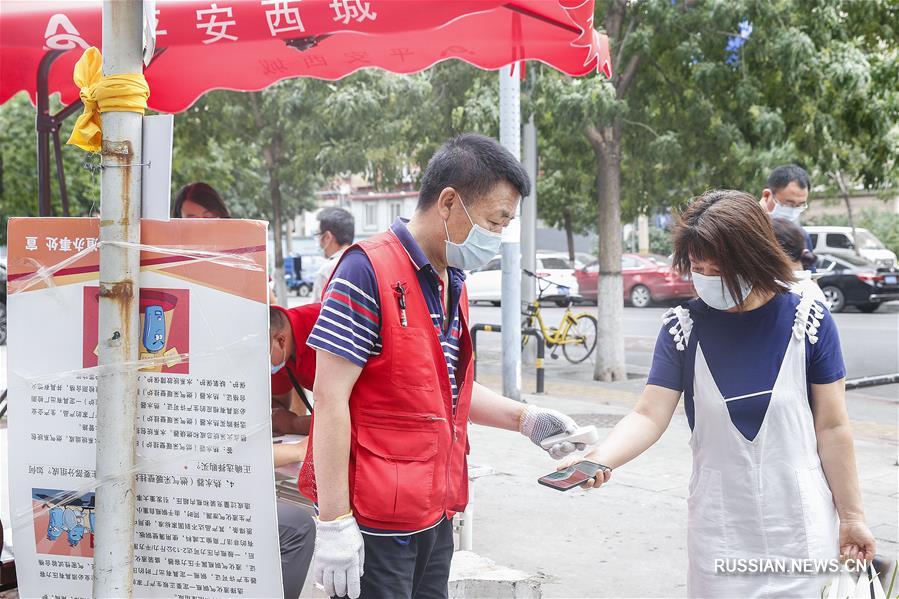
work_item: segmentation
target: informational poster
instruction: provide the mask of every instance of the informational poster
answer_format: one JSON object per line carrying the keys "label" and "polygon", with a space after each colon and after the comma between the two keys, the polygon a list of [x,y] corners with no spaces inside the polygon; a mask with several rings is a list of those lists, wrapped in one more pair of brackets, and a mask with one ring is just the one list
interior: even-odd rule
{"label": "informational poster", "polygon": [[[216,599],[227,597],[280,597],[281,584],[270,417],[270,387],[265,222],[236,220],[175,219],[170,221],[142,220],[139,310],[139,363],[128,365],[139,376],[134,553],[134,596]],[[24,597],[91,597],[94,533],[104,526],[103,510],[96,497],[97,380],[99,297],[99,221],[95,219],[25,218],[9,222],[9,475],[14,547],[20,594]]]}

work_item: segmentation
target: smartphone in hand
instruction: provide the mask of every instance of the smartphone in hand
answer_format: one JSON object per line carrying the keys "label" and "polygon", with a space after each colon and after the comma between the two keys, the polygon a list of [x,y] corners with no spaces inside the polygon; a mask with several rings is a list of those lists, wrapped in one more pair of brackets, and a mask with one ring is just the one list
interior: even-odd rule
{"label": "smartphone in hand", "polygon": [[561,471],[554,472],[538,479],[539,484],[561,491],[567,491],[582,484],[597,474],[600,470],[607,471],[611,471],[610,467],[590,461],[581,461]]}

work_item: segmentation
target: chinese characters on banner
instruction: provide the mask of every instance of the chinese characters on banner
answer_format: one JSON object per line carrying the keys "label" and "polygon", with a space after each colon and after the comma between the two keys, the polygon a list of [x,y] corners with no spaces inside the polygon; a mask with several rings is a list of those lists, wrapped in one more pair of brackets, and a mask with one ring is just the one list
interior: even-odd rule
{"label": "chinese characters on banner", "polygon": [[[254,7],[261,10],[246,11],[244,19],[238,20],[236,8],[239,4],[248,5],[244,0],[221,0],[198,4],[190,11],[194,18],[193,26],[202,37],[202,44],[240,40],[240,26],[255,28],[264,23],[271,37],[300,34],[306,31],[302,16],[304,9],[301,0],[258,0]],[[66,50],[78,47],[86,49],[90,46],[65,12],[51,15],[44,32],[45,49],[55,49]],[[377,21],[378,15],[376,8],[377,2],[373,0],[327,0],[328,16],[332,22],[346,25]],[[154,13],[155,19],[155,33],[158,38],[169,35],[168,26],[161,23],[175,24],[175,16],[170,19],[165,9],[156,9]]]}
{"label": "chinese characters on banner", "polygon": [[[134,597],[276,597],[282,594],[271,443],[265,222],[233,220],[143,221],[139,310],[138,398],[134,582]],[[94,219],[11,219],[9,227],[9,264],[10,497],[19,587],[22,596],[91,597],[94,532],[104,526],[103,506],[97,504],[95,474],[98,325],[98,221]]]}

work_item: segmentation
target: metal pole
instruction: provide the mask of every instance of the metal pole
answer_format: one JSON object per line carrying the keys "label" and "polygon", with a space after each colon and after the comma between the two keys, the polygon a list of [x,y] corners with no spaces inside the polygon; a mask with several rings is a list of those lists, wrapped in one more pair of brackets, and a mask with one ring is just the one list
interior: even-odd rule
{"label": "metal pole", "polygon": [[[502,301],[502,372],[503,394],[513,399],[520,400],[521,376],[521,227],[520,218],[515,218],[503,232],[503,240],[501,253],[502,273],[501,297]],[[520,92],[520,71],[519,62],[499,70],[500,86],[500,141],[516,158],[520,159],[521,153]],[[518,217],[521,209],[519,205]]]}
{"label": "metal pole", "polygon": [[[107,112],[102,115],[102,152],[100,242],[99,361],[97,416],[96,498],[98,513],[104,514],[95,538],[93,595],[98,598],[131,597],[133,592],[133,545],[135,510],[135,424],[138,383],[137,371],[139,324],[138,308],[139,284],[140,197],[141,189],[142,114],[128,112]],[[104,75],[142,72],[142,45],[143,9],[141,0],[104,0],[102,16],[103,64]],[[122,242],[135,245],[123,247]]]}
{"label": "metal pole", "polygon": [[39,192],[39,215],[44,216],[52,216],[50,165],[50,133],[54,124],[53,119],[49,112],[49,73],[51,65],[63,52],[56,50],[46,52],[41,61],[37,72],[36,117],[37,145],[37,157]]}
{"label": "metal pole", "polygon": [[638,250],[641,255],[647,255],[650,253],[649,230],[649,219],[647,215],[642,214],[638,216],[637,221]]}
{"label": "metal pole", "polygon": [[[531,183],[531,192],[528,197],[522,199],[521,218],[521,267],[532,272],[536,272],[536,244],[537,196],[536,181],[538,160],[537,155],[537,137],[533,114],[532,113],[523,128],[523,142],[524,166],[528,173]],[[521,296],[522,302],[532,303],[536,298],[536,280],[532,277],[522,277]],[[522,360],[529,365],[535,364],[535,350],[533,345],[528,344],[522,353]]]}
{"label": "metal pole", "polygon": [[60,138],[59,123],[55,123],[52,133],[58,186],[60,196],[62,211],[64,217],[69,217],[70,213],[64,169]]}

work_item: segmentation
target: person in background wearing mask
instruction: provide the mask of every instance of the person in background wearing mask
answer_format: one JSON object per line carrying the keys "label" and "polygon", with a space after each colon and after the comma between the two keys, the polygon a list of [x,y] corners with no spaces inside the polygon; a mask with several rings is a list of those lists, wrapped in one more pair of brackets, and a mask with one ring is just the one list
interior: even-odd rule
{"label": "person in background wearing mask", "polygon": [[[766,188],[762,192],[760,206],[773,218],[780,218],[785,219],[799,226],[800,216],[808,207],[808,200],[810,189],[810,180],[808,174],[803,168],[796,165],[785,165],[775,168],[769,175]],[[801,229],[809,252],[814,252],[814,246],[810,236],[805,230]],[[813,264],[810,269],[814,270]]]}
{"label": "person in background wearing mask", "polygon": [[312,294],[312,298],[317,302],[321,299],[328,281],[344,251],[354,242],[354,218],[350,212],[344,209],[335,207],[329,207],[320,211],[317,217],[319,224],[319,230],[316,234],[320,248],[327,260],[321,267],[315,277]]}
{"label": "person in background wearing mask", "polygon": [[308,435],[311,419],[306,406],[296,406],[292,393],[303,394],[302,403],[308,403],[304,390],[313,388],[315,373],[316,352],[305,343],[320,313],[320,305],[316,303],[303,305],[288,309],[277,306],[270,306],[270,314],[272,418],[272,427],[274,433]]}
{"label": "person in background wearing mask", "polygon": [[[792,267],[774,237],[770,220],[749,193],[720,189],[708,192],[690,202],[674,230],[674,267],[682,274],[691,274],[699,297],[667,312],[658,338],[647,384],[633,411],[621,420],[601,444],[582,458],[618,469],[654,445],[666,429],[682,394],[687,419],[692,431],[693,470],[688,493],[687,551],[688,559],[687,596],[692,597],[820,597],[827,577],[789,573],[742,574],[716,571],[716,561],[723,558],[805,560],[850,559],[873,560],[876,543],[865,521],[845,399],[844,368],[837,329],[829,312],[811,297],[789,293],[783,283],[793,282]],[[608,472],[584,483],[588,489],[608,481]]]}
{"label": "person in background wearing mask", "polygon": [[790,290],[802,296],[809,295],[829,309],[829,304],[823,292],[816,281],[812,279],[812,274],[809,269],[817,260],[816,256],[807,249],[802,229],[797,225],[785,219],[773,218],[772,223],[773,231],[778,242],[790,261],[790,265],[793,270],[795,281],[790,286]]}
{"label": "person in background wearing mask", "polygon": [[[468,422],[520,432],[536,444],[551,436],[575,431],[577,424],[564,414],[507,399],[474,382],[464,271],[482,266],[499,253],[502,229],[514,218],[519,200],[530,191],[530,180],[518,160],[492,138],[467,133],[445,143],[431,159],[423,175],[417,208],[411,220],[397,219],[388,230],[345,251],[326,290],[320,316],[307,342],[318,354],[314,388],[315,406],[309,452],[300,473],[299,490],[316,503],[319,514],[313,574],[328,595],[377,598],[447,597],[450,565],[453,550],[452,517],[467,505]],[[551,445],[548,454],[557,459],[577,449],[568,442]]]}

